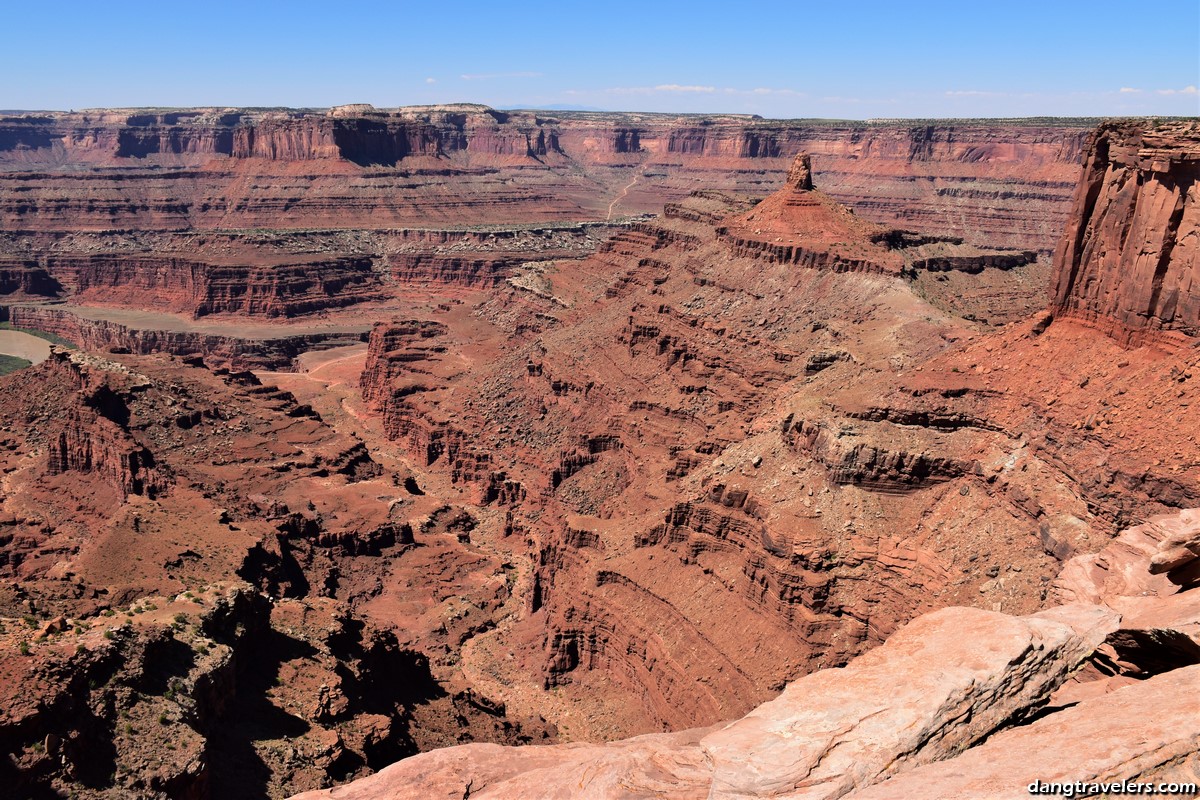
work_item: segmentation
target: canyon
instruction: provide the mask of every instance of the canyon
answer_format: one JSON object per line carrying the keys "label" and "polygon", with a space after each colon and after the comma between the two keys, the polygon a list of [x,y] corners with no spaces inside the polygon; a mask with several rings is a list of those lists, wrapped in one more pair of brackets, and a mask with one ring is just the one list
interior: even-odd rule
{"label": "canyon", "polygon": [[917,230],[965,237],[977,244],[1051,251],[1066,220],[1067,204],[1076,183],[1088,121],[869,123],[767,120],[744,116],[504,112],[481,106],[463,105],[390,110],[354,106],[318,111],[216,109],[49,112],[0,117],[0,224],[5,232],[344,228],[371,229],[608,218],[658,210],[698,188],[764,195],[778,187],[798,152],[810,153],[823,189],[864,216]]}
{"label": "canyon", "polygon": [[[764,797],[1025,796],[1029,780],[1196,780],[1194,628],[1200,469],[1190,406],[1200,354],[1195,286],[1200,129],[1194,121],[837,122],[429,107],[390,110],[351,105],[325,111],[216,109],[59,112],[0,117],[0,324],[58,340],[43,363],[0,377],[0,733],[12,758],[0,763],[7,784],[32,797],[463,797]],[[1135,734],[1163,743],[1154,753],[1120,750]],[[1087,775],[1060,753],[1095,747]]]}

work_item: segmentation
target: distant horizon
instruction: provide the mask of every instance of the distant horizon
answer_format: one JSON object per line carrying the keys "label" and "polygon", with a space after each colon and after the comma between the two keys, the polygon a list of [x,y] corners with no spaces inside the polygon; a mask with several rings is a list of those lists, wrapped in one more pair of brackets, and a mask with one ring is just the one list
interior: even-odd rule
{"label": "distant horizon", "polygon": [[327,108],[350,96],[383,108],[471,101],[499,109],[555,110],[594,109],[617,113],[755,114],[769,119],[965,119],[1200,116],[1200,5],[1193,0],[1165,0],[1155,6],[1154,44],[1141,45],[1133,27],[1113,24],[1128,14],[1127,3],[1013,0],[1000,6],[932,0],[906,5],[867,0],[851,9],[815,3],[772,4],[739,10],[707,0],[609,12],[534,1],[515,9],[480,3],[463,3],[450,14],[428,4],[349,2],[336,9],[307,0],[284,4],[213,1],[198,10],[130,0],[117,8],[67,0],[49,13],[28,4],[8,9],[9,37],[0,53],[0,107],[14,109],[249,107]]}
{"label": "distant horizon", "polygon": [[779,117],[734,111],[690,112],[588,108],[556,108],[529,106],[496,107],[477,102],[458,101],[442,103],[423,103],[384,107],[361,103],[339,103],[322,106],[259,105],[255,106],[208,104],[197,105],[105,106],[73,108],[0,108],[0,115],[65,114],[124,111],[137,112],[183,112],[203,109],[252,112],[293,112],[316,113],[352,105],[370,105],[373,112],[384,113],[417,109],[471,107],[506,113],[535,112],[550,112],[558,114],[591,114],[710,118],[719,117],[749,118],[777,122],[846,122],[870,124],[932,120],[996,122],[1048,121],[1092,123],[1097,121],[1126,119],[1137,120],[1187,120],[1200,119],[1200,112],[1192,114],[1052,115],[949,117],[934,117],[906,116],[861,118],[853,117]]}

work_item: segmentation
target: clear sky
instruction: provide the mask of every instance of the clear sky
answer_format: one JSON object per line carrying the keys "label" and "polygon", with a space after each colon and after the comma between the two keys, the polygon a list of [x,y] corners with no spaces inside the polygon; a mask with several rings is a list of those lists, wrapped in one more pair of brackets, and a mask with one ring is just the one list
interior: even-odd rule
{"label": "clear sky", "polygon": [[401,2],[212,0],[197,2],[7,2],[0,34],[0,109],[72,109],[107,106],[323,106],[364,101],[380,107],[437,102],[480,102],[499,108],[572,106],[611,110],[755,113],[770,117],[928,117],[1069,115],[1200,115],[1200,0],[1161,0],[1149,5],[1121,2],[939,0],[747,2],[591,2],[518,0]]}

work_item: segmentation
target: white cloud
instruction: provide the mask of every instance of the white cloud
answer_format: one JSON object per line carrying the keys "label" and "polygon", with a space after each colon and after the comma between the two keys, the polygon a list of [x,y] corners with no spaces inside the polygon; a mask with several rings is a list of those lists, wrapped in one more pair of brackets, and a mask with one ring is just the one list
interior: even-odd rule
{"label": "white cloud", "polygon": [[542,77],[543,73],[530,71],[521,71],[519,72],[491,73],[473,74],[461,74],[460,78],[467,81],[478,80],[484,80],[510,78],[533,78]]}
{"label": "white cloud", "polygon": [[790,89],[785,88],[781,89],[773,88],[759,87],[754,89],[750,90],[749,94],[760,95],[775,95],[794,96],[798,97],[805,96],[805,93]]}
{"label": "white cloud", "polygon": [[1180,89],[1162,89],[1156,90],[1156,93],[1162,95],[1196,95],[1200,92],[1195,85],[1190,85]]}
{"label": "white cloud", "polygon": [[607,93],[612,94],[645,95],[664,93],[672,94],[679,93],[713,93],[717,91],[717,87],[705,86],[687,86],[675,84],[664,84],[651,87],[614,87],[603,90]]}
{"label": "white cloud", "polygon": [[654,91],[665,92],[696,93],[712,93],[716,91],[715,87],[709,86],[689,85],[665,84],[653,87]]}
{"label": "white cloud", "polygon": [[1120,93],[1128,94],[1135,93],[1141,93],[1140,89],[1128,87],[1121,87],[1119,90]]}
{"label": "white cloud", "polygon": [[[731,87],[721,87],[698,85],[662,84],[651,87],[614,87],[602,90],[609,94],[635,95],[674,94],[716,94],[756,96],[774,95],[800,97],[806,96],[805,93],[796,90],[783,88],[781,89],[761,87],[748,90]],[[571,89],[568,93],[585,94]]]}
{"label": "white cloud", "polygon": [[432,77],[428,77],[424,80],[426,84],[433,84],[438,83],[436,79]]}

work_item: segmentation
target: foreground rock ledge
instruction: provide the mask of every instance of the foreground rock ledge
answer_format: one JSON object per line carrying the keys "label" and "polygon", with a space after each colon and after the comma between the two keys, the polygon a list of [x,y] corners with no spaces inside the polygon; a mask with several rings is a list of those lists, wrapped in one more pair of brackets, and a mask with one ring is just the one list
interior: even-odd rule
{"label": "foreground rock ledge", "polygon": [[1200,734],[1200,665],[1178,669],[1055,713],[1028,726],[1008,730],[953,759],[919,768],[850,796],[856,800],[889,800],[896,798],[939,800],[948,797],[1029,798],[1028,786],[1033,782],[1196,782],[1200,776],[1200,762],[1196,759],[1197,739]]}
{"label": "foreground rock ledge", "polygon": [[713,765],[711,798],[774,797],[834,798],[912,766],[945,758],[968,747],[1025,710],[1041,706],[1056,687],[1104,640],[1120,618],[1098,607],[1065,606],[1022,619],[970,608],[949,608],[920,617],[900,631],[884,645],[851,662],[845,669],[819,671],[794,682],[777,698],[701,742]]}
{"label": "foreground rock ledge", "polygon": [[649,735],[611,744],[513,748],[477,744],[430,752],[401,761],[377,774],[343,787],[300,795],[297,800],[368,800],[405,797],[452,798],[748,798],[752,797],[837,798],[908,768],[946,758],[974,744],[1005,723],[1039,706],[1120,623],[1116,613],[1095,606],[1065,606],[1021,619],[971,608],[949,608],[920,617],[874,650],[843,668],[813,673],[793,683],[781,695],[744,718],[722,728]]}

